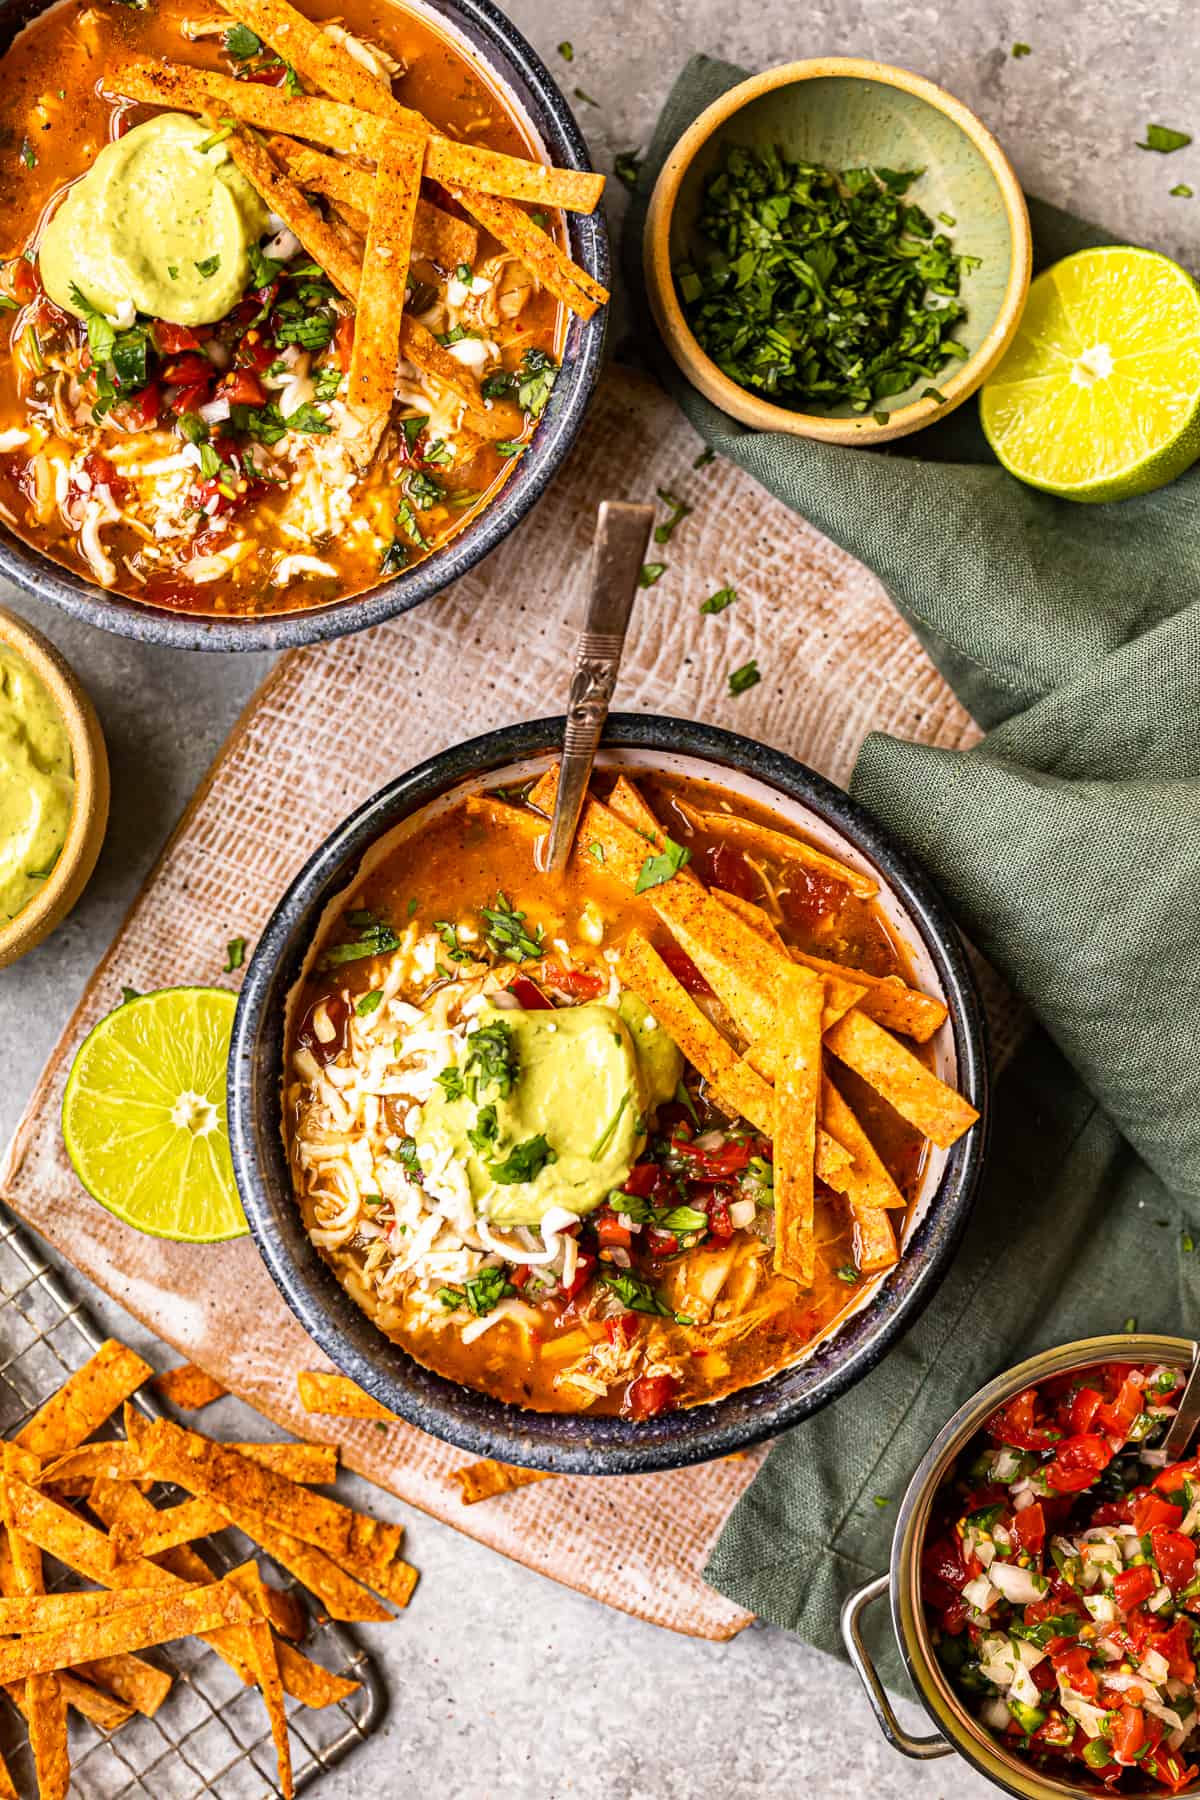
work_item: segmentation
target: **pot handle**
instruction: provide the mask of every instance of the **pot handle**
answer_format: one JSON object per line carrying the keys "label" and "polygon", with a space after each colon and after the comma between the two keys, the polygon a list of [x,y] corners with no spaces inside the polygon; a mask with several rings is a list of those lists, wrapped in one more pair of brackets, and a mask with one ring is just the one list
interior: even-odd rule
{"label": "pot handle", "polygon": [[860,1625],[861,1615],[868,1606],[889,1591],[890,1577],[886,1572],[851,1594],[844,1603],[841,1614],[841,1632],[850,1660],[864,1687],[882,1734],[894,1748],[910,1758],[921,1760],[935,1759],[952,1752],[953,1746],[938,1734],[926,1737],[915,1737],[907,1733],[897,1718],[863,1640]]}

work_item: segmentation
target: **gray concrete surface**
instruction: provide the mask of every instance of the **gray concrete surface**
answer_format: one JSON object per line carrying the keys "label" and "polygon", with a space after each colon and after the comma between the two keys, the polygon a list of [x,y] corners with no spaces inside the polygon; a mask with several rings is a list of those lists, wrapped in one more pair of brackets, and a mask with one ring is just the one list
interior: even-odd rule
{"label": "gray concrete surface", "polygon": [[[320,1785],[322,1800],[359,1800],[402,1781],[434,1795],[581,1796],[586,1800],[736,1800],[802,1791],[818,1800],[869,1792],[879,1800],[981,1800],[990,1789],[956,1762],[909,1765],[882,1745],[850,1673],[780,1633],[756,1627],[726,1647],[685,1641],[585,1601],[418,1515],[408,1520],[422,1584],[407,1618],[371,1636],[392,1692],[389,1722],[376,1742]],[[1102,220],[1119,233],[1194,260],[1200,203],[1168,195],[1179,181],[1200,189],[1200,143],[1168,158],[1135,149],[1148,121],[1200,133],[1193,74],[1200,33],[1192,0],[959,0],[955,6],[924,0],[766,0],[735,10],[720,0],[622,0],[603,8],[581,0],[509,0],[509,10],[570,91],[579,86],[599,104],[577,103],[600,169],[610,169],[613,153],[645,143],[660,100],[687,54],[702,49],[756,66],[819,53],[854,53],[899,62],[935,78],[978,110],[1000,136],[1028,190]],[[90,631],[10,593],[1,593],[56,640],[87,681],[105,724],[114,769],[111,834],[93,884],[73,916],[40,951],[0,975],[0,1138],[6,1137],[87,975],[184,803],[267,664],[265,658],[166,654]],[[563,39],[575,46],[570,67],[555,52]],[[1014,40],[1030,44],[1030,55],[1012,59]]]}

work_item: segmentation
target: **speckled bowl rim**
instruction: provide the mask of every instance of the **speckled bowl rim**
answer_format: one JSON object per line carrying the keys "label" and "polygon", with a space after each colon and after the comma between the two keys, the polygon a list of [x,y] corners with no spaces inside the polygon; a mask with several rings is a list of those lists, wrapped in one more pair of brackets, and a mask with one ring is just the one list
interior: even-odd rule
{"label": "speckled bowl rim", "polygon": [[0,644],[14,651],[41,682],[62,719],[70,743],[74,772],[74,790],[66,837],[56,863],[38,893],[9,921],[0,923],[0,970],[35,948],[57,927],[78,901],[92,874],[105,837],[110,803],[110,778],[105,739],[93,705],[72,668],[55,645],[21,616],[0,605]]}
{"label": "speckled bowl rim", "polygon": [[[934,82],[903,68],[864,58],[822,57],[780,64],[728,89],[697,117],[669,152],[651,196],[643,234],[643,268],[650,308],[668,351],[682,372],[711,402],[751,429],[782,432],[845,446],[872,447],[904,437],[954,410],[982,385],[1008,347],[1018,327],[1032,276],[1032,235],[1025,198],[1009,160],[995,136],[967,106]],[[878,426],[870,413],[853,417],[811,415],[773,404],[739,386],[710,359],[689,327],[676,291],[670,261],[669,236],[675,205],[686,174],[703,146],[731,117],[769,92],[808,80],[832,78],[866,80],[912,94],[945,115],[981,154],[999,188],[1012,239],[1009,269],[1004,294],[990,330],[973,354],[936,384],[944,399],[920,398],[887,413],[887,424]]]}
{"label": "speckled bowl rim", "polygon": [[362,805],[331,833],[288,888],[262,933],[247,970],[234,1024],[229,1068],[228,1107],[233,1164],[250,1228],[268,1270],[296,1316],[336,1366],[406,1421],[473,1454],[565,1473],[628,1474],[678,1467],[727,1455],[795,1425],[841,1394],[871,1370],[934,1294],[966,1225],[985,1153],[988,1118],[988,1082],[983,1014],[962,942],[940,896],[869,815],[838,788],[783,753],[714,727],[665,717],[614,713],[606,725],[603,747],[685,755],[750,776],[811,809],[858,845],[883,873],[927,946],[950,1009],[961,1091],[981,1111],[981,1123],[949,1152],[941,1183],[893,1275],[861,1310],[806,1362],[713,1404],[644,1421],[532,1413],[476,1392],[424,1369],[384,1336],[342,1287],[304,1232],[293,1196],[280,1130],[284,1006],[323,908],[352,878],[357,862],[384,831],[470,777],[528,758],[561,744],[561,717],[516,724],[450,748],[403,774]]}
{"label": "speckled bowl rim", "polygon": [[[311,610],[245,619],[210,618],[145,606],[78,577],[13,533],[0,520],[0,572],[21,590],[95,626],[132,639],[188,650],[276,651],[335,638],[372,627],[409,610],[445,590],[492,552],[541,498],[572,448],[600,373],[609,309],[603,307],[590,321],[570,317],[559,376],[531,444],[491,504],[434,556],[369,592]],[[474,52],[492,51],[485,60],[494,79],[514,92],[557,167],[589,171],[593,166],[588,146],[565,97],[532,46],[491,0],[420,0],[420,4],[468,36]],[[602,205],[592,215],[565,213],[571,257],[606,288],[611,286],[608,232]],[[56,0],[0,0],[0,36],[9,19],[16,19],[13,35]]]}

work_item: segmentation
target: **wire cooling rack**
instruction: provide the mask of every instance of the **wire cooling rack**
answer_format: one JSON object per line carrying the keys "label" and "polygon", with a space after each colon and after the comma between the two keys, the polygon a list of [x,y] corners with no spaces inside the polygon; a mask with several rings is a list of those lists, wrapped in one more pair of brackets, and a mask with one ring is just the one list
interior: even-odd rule
{"label": "wire cooling rack", "polygon": [[[175,1678],[169,1696],[152,1720],[138,1714],[110,1736],[70,1713],[71,1791],[82,1800],[265,1800],[280,1793],[266,1710],[256,1688],[244,1686],[238,1676],[197,1637],[141,1654],[169,1669]],[[11,1436],[99,1346],[105,1336],[41,1254],[35,1243],[0,1206],[0,1436]],[[373,1663],[344,1627],[315,1613],[305,1590],[240,1534],[232,1530],[204,1542],[223,1572],[255,1554],[276,1584],[302,1598],[311,1623],[302,1647],[307,1656],[362,1686],[344,1701],[320,1710],[289,1707],[296,1791],[305,1789],[362,1743],[383,1716],[385,1691]],[[14,1706],[6,1702],[0,1715],[0,1748],[22,1793],[37,1791],[24,1725]],[[70,1575],[51,1561],[46,1572],[50,1589],[72,1586]],[[138,1404],[152,1417],[159,1411],[151,1399],[138,1396]]]}

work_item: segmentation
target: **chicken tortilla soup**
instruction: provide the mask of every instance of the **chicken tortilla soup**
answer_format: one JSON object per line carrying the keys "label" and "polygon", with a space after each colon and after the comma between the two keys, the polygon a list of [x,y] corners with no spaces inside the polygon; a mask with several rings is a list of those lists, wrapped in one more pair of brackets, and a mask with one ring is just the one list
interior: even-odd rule
{"label": "chicken tortilla soup", "polygon": [[284,1127],[294,1183],[309,1234],[348,1291],[387,1335],[440,1374],[527,1408],[647,1417],[755,1383],[794,1362],[897,1261],[928,1145],[948,1146],[975,1124],[977,1112],[932,1072],[929,1043],[947,1019],[942,1000],[919,991],[876,903],[877,883],[710,783],[670,776],[598,775],[563,877],[538,869],[558,777],[553,770],[522,790],[465,796],[379,858],[327,928],[293,1001],[284,1090]]}
{"label": "chicken tortilla soup", "polygon": [[383,0],[316,0],[313,19],[282,0],[65,0],[26,27],[6,56],[0,106],[0,183],[7,200],[0,236],[0,519],[27,541],[91,581],[152,605],[207,614],[252,614],[321,605],[371,587],[432,553],[489,502],[528,446],[556,379],[569,311],[588,319],[608,298],[566,254],[562,210],[594,210],[603,178],[545,167],[484,67],[422,15]]}

